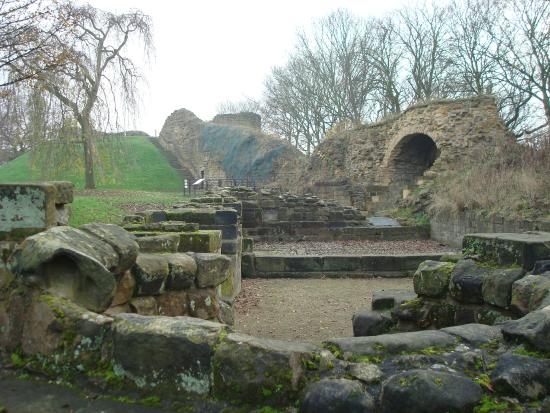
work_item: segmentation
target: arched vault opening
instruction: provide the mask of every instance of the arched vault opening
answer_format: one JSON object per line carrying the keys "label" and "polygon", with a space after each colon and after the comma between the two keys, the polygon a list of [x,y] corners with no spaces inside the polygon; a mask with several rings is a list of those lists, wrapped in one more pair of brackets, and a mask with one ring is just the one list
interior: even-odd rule
{"label": "arched vault opening", "polygon": [[440,152],[435,142],[430,136],[420,133],[417,133],[404,136],[394,148],[390,157],[388,164],[388,169],[392,183],[414,183],[428,169],[432,166],[438,157]]}

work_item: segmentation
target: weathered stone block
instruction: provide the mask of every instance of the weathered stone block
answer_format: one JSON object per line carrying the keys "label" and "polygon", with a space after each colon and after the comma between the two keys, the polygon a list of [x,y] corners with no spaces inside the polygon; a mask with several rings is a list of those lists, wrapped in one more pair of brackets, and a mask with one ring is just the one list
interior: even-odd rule
{"label": "weathered stone block", "polygon": [[197,274],[196,279],[198,288],[210,287],[214,287],[222,283],[228,276],[228,270],[232,260],[224,255],[216,254],[196,253],[194,257],[197,264]]}
{"label": "weathered stone block", "polygon": [[138,212],[137,215],[143,216],[146,224],[162,222],[162,221],[166,221],[168,220],[167,216],[166,211],[160,210],[148,210],[146,211]]}
{"label": "weathered stone block", "polygon": [[481,399],[483,394],[480,386],[465,376],[428,370],[411,370],[393,376],[382,384],[381,403],[381,412],[386,413],[413,413],[436,412],[471,412]]}
{"label": "weathered stone block", "polygon": [[136,313],[140,315],[149,316],[155,316],[159,314],[158,309],[157,303],[154,296],[143,296],[141,297],[135,297],[131,300],[129,304],[130,312]]}
{"label": "weathered stone block", "polygon": [[207,225],[213,225],[217,224],[215,216],[216,210],[204,208],[205,209],[185,208],[177,208],[179,209],[166,210],[166,220],[175,221],[182,221],[186,222],[202,224]]}
{"label": "weathered stone block", "polygon": [[46,229],[57,225],[57,216],[55,203],[57,194],[56,188],[53,184],[43,183],[38,184],[0,184],[0,204],[2,207],[0,210],[0,240],[21,240],[28,236],[45,230]]}
{"label": "weathered stone block", "polygon": [[539,260],[550,259],[550,233],[533,231],[524,233],[501,233],[479,234],[469,234],[464,237],[463,244],[465,251],[481,256],[484,260],[492,261],[502,265],[519,265],[528,270],[532,269],[535,262]]}
{"label": "weathered stone block", "polygon": [[117,267],[113,272],[122,273],[131,268],[135,262],[139,251],[139,247],[133,235],[117,225],[100,223],[91,223],[80,226],[79,229],[97,237],[109,244],[117,253],[119,257],[119,262]]}
{"label": "weathered stone block", "polygon": [[134,294],[135,287],[136,283],[134,278],[130,271],[126,271],[120,278],[117,282],[116,290],[115,295],[111,303],[111,307],[115,306],[119,306],[125,304],[131,300]]}
{"label": "weathered stone block", "polygon": [[520,355],[506,354],[499,358],[495,369],[491,374],[491,382],[497,392],[508,396],[513,395],[518,397],[523,400],[535,400],[550,394],[550,361]]}
{"label": "weathered stone block", "polygon": [[545,304],[545,300],[550,296],[550,273],[546,273],[545,275],[528,275],[519,279],[512,284],[511,293],[511,304],[512,308],[521,314],[526,314],[539,308],[540,306]]}
{"label": "weathered stone block", "polygon": [[296,396],[303,386],[305,374],[304,362],[310,359],[315,351],[319,350],[316,346],[309,344],[257,338],[241,334],[231,333],[220,344],[213,359],[214,395],[218,397],[254,403],[267,403],[277,405],[286,405]]}
{"label": "weathered stone block", "polygon": [[221,246],[221,253],[224,254],[236,254],[240,252],[241,250],[241,244],[240,240],[231,240],[227,241],[223,240]]}
{"label": "weathered stone block", "polygon": [[362,385],[357,381],[345,379],[326,379],[310,384],[306,390],[300,408],[300,413],[368,413],[375,412],[375,404],[374,400],[370,394],[366,392]]}
{"label": "weathered stone block", "polygon": [[186,317],[146,317],[129,314],[117,315],[113,328],[113,363],[115,368],[142,388],[153,389],[157,392],[167,394],[179,392],[207,395],[211,388],[212,363],[215,349],[225,328],[222,324]]}
{"label": "weathered stone block", "polygon": [[416,294],[409,291],[393,290],[387,291],[377,291],[373,292],[372,301],[372,310],[376,311],[380,311],[391,310],[405,302],[416,298]]}
{"label": "weathered stone block", "polygon": [[522,277],[524,273],[523,269],[518,268],[516,269],[495,269],[487,274],[483,282],[482,290],[483,300],[487,303],[503,308],[509,308],[511,303],[512,289],[513,283]]}
{"label": "weathered stone block", "polygon": [[180,240],[180,236],[177,234],[167,233],[167,234],[148,236],[137,237],[136,240],[140,250],[143,253],[162,253],[177,252],[179,246]]}
{"label": "weathered stone block", "polygon": [[179,249],[180,252],[189,252],[212,253],[219,253],[221,246],[221,232],[218,230],[201,230],[194,232],[184,232],[180,234]]}
{"label": "weathered stone block", "polygon": [[167,291],[159,296],[155,296],[156,305],[158,309],[158,314],[165,316],[184,316],[189,315],[188,297],[186,292],[182,291]]}
{"label": "weathered stone block", "polygon": [[232,209],[224,209],[222,210],[217,210],[215,213],[215,218],[216,224],[221,225],[235,225],[238,223],[239,217],[236,210]]}
{"label": "weathered stone block", "polygon": [[55,227],[27,238],[10,257],[10,267],[14,273],[22,275],[24,280],[27,284],[41,286],[51,293],[66,297],[92,311],[101,312],[108,308],[115,293],[116,285],[114,274],[108,270],[120,268],[120,258],[116,251],[106,242],[97,237],[83,231],[69,227]]}
{"label": "weathered stone block", "polygon": [[136,295],[156,295],[161,294],[164,290],[166,281],[169,274],[169,266],[167,258],[165,256],[153,254],[139,254],[135,264],[132,268],[132,273],[136,281]]}
{"label": "weathered stone block", "polygon": [[191,288],[194,284],[197,269],[197,265],[195,259],[189,255],[181,253],[169,254],[165,255],[168,262],[169,272],[165,287],[170,290],[181,290]]}
{"label": "weathered stone block", "polygon": [[364,336],[373,336],[383,334],[388,332],[394,324],[390,316],[380,313],[372,311],[360,311],[362,312],[355,313],[352,318],[353,334],[355,337]]}
{"label": "weathered stone block", "polygon": [[482,286],[485,278],[490,271],[486,268],[480,267],[472,260],[465,260],[457,263],[452,273],[449,285],[450,295],[458,301],[463,303],[478,304],[484,303],[483,302]]}
{"label": "weathered stone block", "polygon": [[550,351],[550,305],[540,310],[534,311],[519,319],[506,322],[502,326],[502,332],[505,338],[509,340],[522,342],[540,351],[546,352]]}
{"label": "weathered stone block", "polygon": [[421,350],[430,347],[446,347],[451,346],[457,343],[457,338],[442,331],[436,330],[421,331],[391,334],[385,334],[376,336],[364,337],[334,338],[326,341],[325,344],[337,346],[343,354],[347,352],[354,354],[359,355],[395,354],[402,352],[408,352]]}
{"label": "weathered stone block", "polygon": [[206,288],[202,289],[193,289],[187,291],[189,314],[194,317],[211,320],[217,319],[219,315],[220,309],[218,298],[215,289],[211,288]]}
{"label": "weathered stone block", "polygon": [[413,277],[414,289],[417,294],[429,297],[442,297],[446,295],[450,278],[455,266],[454,263],[433,261],[424,261],[419,266]]}

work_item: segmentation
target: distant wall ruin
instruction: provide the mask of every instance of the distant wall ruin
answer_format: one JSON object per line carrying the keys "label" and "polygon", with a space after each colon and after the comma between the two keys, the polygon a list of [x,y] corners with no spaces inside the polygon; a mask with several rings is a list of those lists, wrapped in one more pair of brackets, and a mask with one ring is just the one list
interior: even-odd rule
{"label": "distant wall ruin", "polygon": [[316,149],[303,176],[303,180],[306,184],[306,190],[326,199],[333,199],[359,208],[376,210],[390,206],[400,199],[418,183],[435,175],[470,157],[482,147],[494,144],[496,140],[510,138],[509,134],[499,116],[494,97],[481,96],[467,99],[434,101],[412,106],[402,113],[370,125],[364,125],[325,140]]}
{"label": "distant wall ruin", "polygon": [[224,125],[240,127],[244,127],[256,130],[261,132],[261,116],[257,114],[250,112],[241,112],[239,113],[219,114],[215,116],[211,123],[214,123]]}
{"label": "distant wall ruin", "polygon": [[248,180],[265,185],[271,184],[288,187],[290,182],[294,182],[305,164],[305,156],[296,149],[280,139],[266,135],[261,132],[261,119],[258,115],[251,113],[230,114],[217,116],[213,122],[204,122],[187,109],[181,109],[173,112],[166,120],[158,138],[159,144],[166,150],[174,154],[186,176],[190,179],[204,178],[216,182],[220,182],[220,186],[226,185],[226,180]]}

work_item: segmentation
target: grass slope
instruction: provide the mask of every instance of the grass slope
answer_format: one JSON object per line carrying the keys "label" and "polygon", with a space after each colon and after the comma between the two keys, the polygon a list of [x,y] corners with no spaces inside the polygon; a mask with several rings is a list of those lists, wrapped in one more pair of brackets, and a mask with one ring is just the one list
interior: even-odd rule
{"label": "grass slope", "polygon": [[161,192],[127,191],[104,190],[106,191],[92,191],[78,192],[75,197],[71,207],[70,226],[77,227],[85,223],[98,222],[121,224],[122,216],[149,209],[162,209],[167,208],[176,203],[189,199],[181,193]]}
{"label": "grass slope", "polygon": [[[107,164],[102,174],[97,176],[97,187],[101,189],[117,189],[147,191],[181,191],[182,185],[180,174],[173,168],[147,137],[132,137],[120,138],[117,142],[117,151],[122,154],[116,161],[116,168],[111,167]],[[61,171],[54,176],[45,178],[36,170],[30,167],[30,157],[27,153],[0,167],[0,183],[11,182],[24,182],[48,179],[63,180],[68,180],[74,183],[77,189],[83,189],[84,185],[83,171],[71,169]]]}

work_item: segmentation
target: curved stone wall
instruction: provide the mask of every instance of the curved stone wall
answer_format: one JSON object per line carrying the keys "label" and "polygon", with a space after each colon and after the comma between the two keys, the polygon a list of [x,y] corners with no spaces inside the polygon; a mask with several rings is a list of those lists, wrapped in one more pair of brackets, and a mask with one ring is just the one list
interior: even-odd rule
{"label": "curved stone wall", "polygon": [[[481,96],[467,99],[434,101],[412,106],[402,113],[373,124],[361,126],[325,140],[316,149],[303,176],[309,190],[324,198],[340,196],[339,200],[346,199],[353,205],[363,209],[374,202],[381,201],[380,197],[385,195],[394,200],[401,195],[402,183],[414,182],[428,170],[432,175],[452,167],[452,165],[469,157],[482,146],[492,145],[496,140],[512,138],[499,117],[494,97]],[[353,193],[359,191],[364,195],[352,203]]]}

